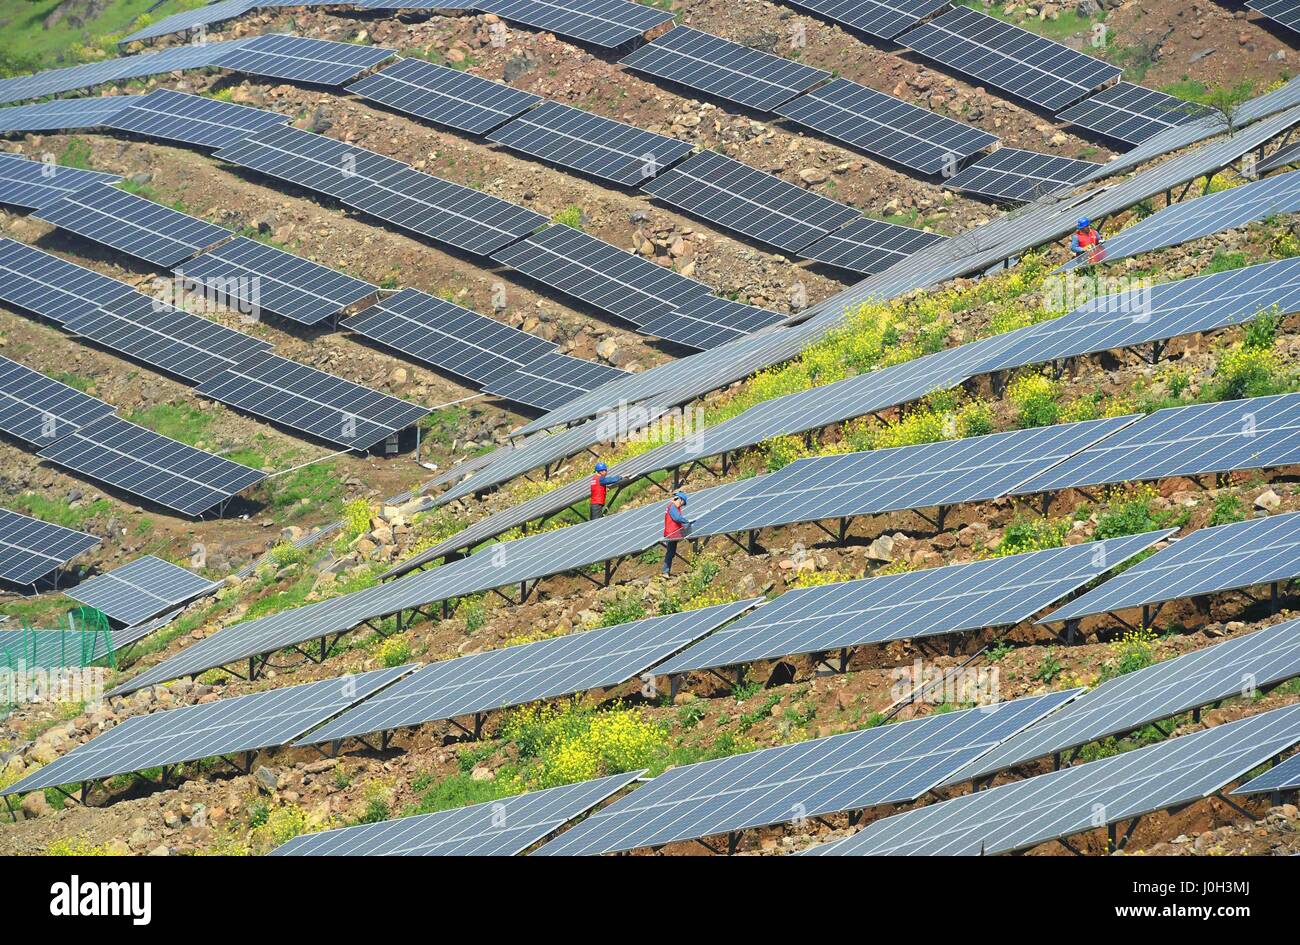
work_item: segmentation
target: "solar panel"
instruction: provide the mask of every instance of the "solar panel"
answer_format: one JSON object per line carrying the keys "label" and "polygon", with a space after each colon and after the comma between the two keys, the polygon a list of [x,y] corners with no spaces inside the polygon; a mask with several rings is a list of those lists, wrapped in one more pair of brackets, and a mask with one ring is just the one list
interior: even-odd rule
{"label": "solar panel", "polygon": [[196,517],[228,501],[240,492],[263,480],[264,473],[179,442],[115,417],[107,417],[82,427],[72,434],[41,450],[40,457],[127,493],[181,513]]}
{"label": "solar panel", "polygon": [[1279,148],[1257,166],[1256,170],[1260,175],[1281,167],[1300,162],[1300,142],[1296,142]]}
{"label": "solar panel", "polygon": [[132,102],[132,98],[120,96],[107,97],[79,98],[57,100],[0,109],[0,133],[20,133],[64,131],[74,129],[99,127],[105,124],[115,115]]}
{"label": "solar panel", "polygon": [[77,192],[65,195],[39,208],[36,214],[39,219],[94,241],[161,266],[169,267],[188,259],[205,249],[231,237],[229,230],[103,183],[97,183]]}
{"label": "solar panel", "polygon": [[831,73],[729,41],[708,33],[685,26],[676,27],[619,61],[627,68],[659,77],[693,89],[761,111],[770,111],[780,104],[831,77]]}
{"label": "solar panel", "polygon": [[555,102],[546,102],[489,133],[488,140],[560,166],[628,186],[638,185],[691,152],[694,145]]}
{"label": "solar panel", "polygon": [[790,0],[791,5],[807,10],[838,23],[880,38],[891,39],[935,12],[947,6],[950,0]]}
{"label": "solar panel", "polygon": [[673,19],[673,14],[668,10],[655,9],[625,0],[479,0],[473,7],[482,13],[490,13],[539,29],[601,47],[612,48],[639,39],[650,30]]}
{"label": "solar panel", "polygon": [[1300,754],[1294,754],[1287,760],[1275,766],[1233,791],[1234,795],[1244,795],[1269,792],[1294,790],[1300,786]]}
{"label": "solar panel", "polygon": [[639,770],[444,811],[302,835],[277,848],[271,855],[302,856],[514,856],[593,808],[646,772]]}
{"label": "solar panel", "polygon": [[533,236],[494,252],[491,258],[512,268],[549,287],[555,288],[600,310],[637,325],[666,308],[676,308],[693,299],[710,294],[708,287],[566,225],[553,224]]}
{"label": "solar panel", "polygon": [[759,603],[756,599],[637,621],[431,663],[389,690],[310,734],[299,744],[319,744],[372,733],[461,717],[622,684]]}
{"label": "solar panel", "polygon": [[1293,30],[1300,31],[1300,4],[1293,0],[1246,0],[1248,8]]}
{"label": "solar panel", "polygon": [[838,78],[831,82],[777,107],[776,113],[836,140],[918,172],[935,175],[955,170],[958,162],[997,143],[997,136],[849,80]]}
{"label": "solar panel", "polygon": [[0,431],[34,446],[43,446],[84,424],[114,413],[114,408],[106,403],[5,357],[0,356]]}
{"label": "solar panel", "polygon": [[1284,466],[1300,462],[1300,394],[1293,394],[1161,409],[1078,456],[1018,486],[1015,494],[1027,494],[1096,485]]}
{"label": "solar panel", "polygon": [[945,776],[1069,701],[1079,690],[1037,696],[926,717],[673,768],[539,848],[538,855],[592,855],[651,847],[869,807],[915,800],[934,788]]}
{"label": "solar panel", "polygon": [[1149,286],[1144,284],[1123,293],[1095,298],[1066,315],[1040,323],[1016,336],[1016,342],[982,365],[980,374],[1116,349],[1239,325],[1276,306],[1283,315],[1300,310],[1300,258],[1283,260]]}
{"label": "solar panel", "polygon": [[521,403],[545,409],[551,409],[603,384],[627,375],[620,369],[558,353],[548,353],[484,384],[484,391]]}
{"label": "solar panel", "polygon": [[146,555],[116,569],[82,582],[64,594],[83,605],[92,607],[111,619],[129,625],[138,624],[199,597],[213,592],[222,585],[206,579],[188,570],[151,555]]}
{"label": "solar panel", "polygon": [[219,67],[251,74],[322,85],[343,85],[393,55],[397,51],[386,48],[282,34],[264,34],[229,52],[213,63]]}
{"label": "solar panel", "polygon": [[107,122],[107,126],[119,130],[138,133],[153,138],[215,148],[225,147],[265,128],[289,122],[290,117],[270,111],[165,89],[157,89],[142,97],[134,97]]}
{"label": "solar panel", "polygon": [[1098,261],[1112,262],[1134,255],[1185,243],[1199,237],[1222,232],[1276,215],[1300,211],[1300,170],[1248,183],[1238,187],[1173,204],[1106,239],[1100,260],[1082,254],[1061,268],[1067,270]]}
{"label": "solar panel", "polygon": [[1101,166],[1096,163],[1013,148],[1005,147],[997,150],[948,179],[943,185],[949,189],[1007,200],[1029,202],[1087,179]]}
{"label": "solar panel", "polygon": [[447,301],[413,289],[406,289],[384,298],[343,322],[342,327],[434,367],[445,370],[480,384],[495,380],[527,362],[555,351],[552,343]]}
{"label": "solar panel", "polygon": [[122,180],[116,175],[67,167],[52,162],[32,160],[0,151],[0,203],[31,209],[36,209],[65,195],[98,183],[107,184]]}
{"label": "solar panel", "polygon": [[1165,741],[1144,748],[967,795],[875,821],[850,838],[806,851],[811,855],[991,855],[1019,850],[1110,824],[1203,799],[1300,740],[1300,706],[1289,706]]}
{"label": "solar panel", "polygon": [[483,134],[543,101],[541,96],[516,89],[504,84],[413,58],[404,58],[350,86],[347,91],[403,112],[470,133]]}
{"label": "solar panel", "polygon": [[274,354],[265,354],[238,364],[211,378],[196,388],[196,392],[236,408],[349,449],[366,450],[388,437],[412,426],[429,413],[428,408],[401,400]]}
{"label": "solar panel", "polygon": [[402,163],[361,148],[292,127],[274,127],[217,153],[216,157],[333,197],[359,210],[435,240],[478,254],[487,254],[530,233],[547,221],[542,215],[487,194],[422,173]]}
{"label": "solar panel", "polygon": [[[150,301],[131,287],[119,281],[11,239],[0,237],[0,300],[60,323],[96,310],[101,305],[115,307],[132,304],[134,300]],[[5,162],[0,162],[0,172],[7,166]]]}
{"label": "solar panel", "polygon": [[883,271],[922,249],[946,241],[947,237],[914,228],[866,218],[861,218],[800,249],[798,255],[861,274],[869,274]]}
{"label": "solar panel", "polygon": [[794,252],[861,216],[856,209],[788,183],[777,177],[715,152],[707,151],[700,153],[643,185],[642,190],[673,206],[786,251]]}
{"label": "solar panel", "polygon": [[1137,416],[1129,416],[1062,424],[917,445],[800,459],[763,479],[711,517],[700,519],[692,535],[714,535],[786,524],[991,500],[1007,494],[1022,482],[1049,469],[1133,424]]}
{"label": "solar panel", "polygon": [[790,591],[764,607],[715,634],[658,667],[657,672],[666,675],[803,654],[824,653],[846,648],[1017,624],[1172,533],[1173,529],[1101,541]]}
{"label": "solar panel", "polygon": [[900,36],[898,42],[964,75],[981,81],[1052,111],[1060,111],[1097,88],[1122,75],[1121,69],[968,7],[958,6]]}
{"label": "solar panel", "polygon": [[639,326],[641,331],[650,335],[699,349],[713,348],[747,334],[778,323],[788,316],[717,296],[701,296],[685,303],[679,308],[648,318]]}
{"label": "solar panel", "polygon": [[16,584],[30,585],[70,562],[74,558],[100,543],[101,539],[95,536],[38,520],[0,507],[0,579]]}
{"label": "solar panel", "polygon": [[1133,144],[1138,144],[1167,129],[1206,117],[1211,112],[1205,106],[1127,82],[1121,82],[1061,112],[1057,119]]}
{"label": "solar panel", "polygon": [[1198,596],[1300,577],[1300,512],[1200,529],[1103,585],[1087,593],[1047,617],[1044,621],[1057,622],[1089,615],[1102,614],[1150,604]]}
{"label": "solar panel", "polygon": [[0,796],[18,794],[69,783],[94,781],[115,775],[281,746],[343,710],[358,703],[411,671],[413,664],[276,689],[131,717],[13,784],[0,789]]}
{"label": "solar panel", "polygon": [[238,18],[262,5],[261,0],[218,0],[204,6],[175,13],[130,34],[120,41],[123,45],[136,41],[141,41],[208,26]]}
{"label": "solar panel", "polygon": [[1300,621],[1294,620],[1178,656],[1106,681],[1049,719],[1022,732],[948,780],[952,785],[1141,728],[1225,699],[1246,696],[1300,674]]}
{"label": "solar panel", "polygon": [[258,316],[269,313],[306,325],[315,325],[332,318],[348,307],[378,294],[378,287],[298,256],[240,236],[183,264],[175,271],[188,282],[206,287],[243,313]]}

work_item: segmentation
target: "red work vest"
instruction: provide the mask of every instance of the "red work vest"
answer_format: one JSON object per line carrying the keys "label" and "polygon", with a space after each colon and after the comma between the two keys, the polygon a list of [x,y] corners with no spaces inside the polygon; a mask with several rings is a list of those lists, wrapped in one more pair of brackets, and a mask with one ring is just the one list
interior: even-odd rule
{"label": "red work vest", "polygon": [[664,523],[664,537],[670,539],[679,539],[683,537],[684,532],[682,524],[675,521],[671,515],[672,505],[671,503],[665,512]]}
{"label": "red work vest", "polygon": [[1076,236],[1081,250],[1086,250],[1099,244],[1100,240],[1097,232],[1094,228],[1089,230],[1077,232]]}
{"label": "red work vest", "polygon": [[591,481],[591,493],[590,500],[591,504],[602,505],[606,504],[606,488],[601,482],[601,474],[597,473],[592,476]]}

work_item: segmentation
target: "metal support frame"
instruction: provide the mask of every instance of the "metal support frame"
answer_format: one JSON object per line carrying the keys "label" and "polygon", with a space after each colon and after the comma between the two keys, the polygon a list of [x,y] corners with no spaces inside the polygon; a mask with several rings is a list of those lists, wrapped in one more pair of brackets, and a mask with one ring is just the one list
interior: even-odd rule
{"label": "metal support frame", "polygon": [[1125,848],[1143,816],[1139,814],[1130,820],[1127,828],[1122,836],[1118,836],[1118,821],[1111,823],[1107,825],[1108,843],[1108,850],[1113,853]]}

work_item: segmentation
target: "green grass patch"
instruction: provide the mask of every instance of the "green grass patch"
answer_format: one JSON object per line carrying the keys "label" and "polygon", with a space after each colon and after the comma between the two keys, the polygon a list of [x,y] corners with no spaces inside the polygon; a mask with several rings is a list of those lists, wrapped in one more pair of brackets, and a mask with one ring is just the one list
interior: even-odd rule
{"label": "green grass patch", "polygon": [[24,493],[7,500],[6,507],[53,524],[80,530],[89,522],[101,516],[112,514],[112,504],[106,499],[98,499],[73,506],[69,500],[33,493]]}

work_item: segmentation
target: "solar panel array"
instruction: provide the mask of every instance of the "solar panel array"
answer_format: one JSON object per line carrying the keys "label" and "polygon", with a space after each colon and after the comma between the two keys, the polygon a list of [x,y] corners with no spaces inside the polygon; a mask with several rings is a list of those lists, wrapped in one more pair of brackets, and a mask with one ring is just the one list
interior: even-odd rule
{"label": "solar panel array", "polygon": [[795,252],[859,217],[860,212],[851,207],[788,183],[780,178],[715,152],[705,150],[646,183],[641,189],[661,200],[692,214],[789,252]]}
{"label": "solar panel array", "polygon": [[1258,174],[1263,174],[1281,167],[1300,162],[1300,141],[1279,148],[1258,164],[1256,169]]}
{"label": "solar panel array", "polygon": [[1224,699],[1252,695],[1262,689],[1300,674],[1300,621],[1294,620],[1178,656],[1106,681],[1051,717],[1017,735],[951,778],[949,783],[959,783],[1125,733]]}
{"label": "solar panel array", "polygon": [[538,855],[595,855],[666,844],[874,806],[915,800],[936,786],[945,776],[1059,707],[1078,693],[1075,689],[953,712],[673,768],[539,848]]}
{"label": "solar panel array", "polygon": [[104,125],[115,115],[132,102],[131,98],[114,96],[102,97],[63,99],[0,109],[0,133],[22,133],[64,131],[73,129],[98,127]]}
{"label": "solar panel array", "polygon": [[592,389],[626,375],[621,369],[556,353],[547,353],[484,384],[484,391],[521,403],[545,409],[557,407]]}
{"label": "solar panel array", "polygon": [[829,652],[843,648],[1017,624],[1172,533],[1168,530],[942,567],[788,591],[774,601],[711,636],[658,667],[657,673],[667,675],[801,654]]}
{"label": "solar panel array", "polygon": [[659,77],[716,97],[761,111],[770,111],[782,103],[831,77],[830,73],[779,56],[753,49],[689,27],[678,26],[619,61],[627,68]]}
{"label": "solar panel array", "polygon": [[1059,113],[1060,120],[1133,144],[1138,144],[1167,129],[1206,117],[1210,111],[1201,105],[1131,83],[1122,81]]}
{"label": "solar panel array", "polygon": [[237,408],[345,448],[364,450],[413,425],[429,413],[429,409],[353,383],[335,375],[268,353],[239,363],[199,385],[196,392]]}
{"label": "solar panel array", "polygon": [[102,244],[161,266],[169,267],[192,257],[203,250],[232,237],[229,230],[104,183],[96,183],[82,190],[65,195],[39,208],[36,215],[44,221]]}
{"label": "solar panel array", "polygon": [[387,48],[280,34],[263,34],[228,52],[214,63],[219,67],[256,75],[323,85],[343,85],[393,55],[397,51]]}
{"label": "solar panel array", "polygon": [[1293,754],[1291,757],[1233,791],[1237,795],[1244,795],[1267,792],[1295,790],[1300,787],[1300,754]]}
{"label": "solar panel array", "polygon": [[673,19],[672,12],[652,8],[626,0],[478,0],[473,5],[477,11],[495,14],[503,18],[597,46],[612,48],[638,39],[651,29]]}
{"label": "solar panel array", "polygon": [[114,413],[114,408],[106,403],[5,357],[0,356],[0,431],[34,446],[42,446],[89,422]]}
{"label": "solar panel array", "polygon": [[285,745],[327,719],[399,679],[414,667],[408,665],[293,686],[131,717],[0,791],[0,796],[18,794],[64,784],[93,781],[116,775]]}
{"label": "solar panel array", "polygon": [[100,543],[101,539],[95,536],[38,520],[0,507],[0,579],[22,585],[30,585],[63,566],[79,555]]}
{"label": "solar panel array", "polygon": [[226,502],[242,491],[264,479],[266,474],[171,439],[116,417],[107,417],[86,425],[40,451],[39,456],[118,489],[187,515],[198,516]]}
{"label": "solar panel array", "polygon": [[121,41],[122,44],[154,38],[194,29],[198,29],[240,17],[262,5],[261,0],[218,0],[204,6],[175,13],[130,34]]}
{"label": "solar panel array", "polygon": [[543,101],[541,96],[515,89],[505,84],[413,58],[402,58],[392,65],[349,86],[348,91],[397,110],[470,133],[484,134]]}
{"label": "solar panel array", "polygon": [[[1300,211],[1300,170],[1247,183],[1237,187],[1173,204],[1106,239],[1101,260],[1112,262],[1134,255],[1188,242],[1199,237],[1222,232],[1276,215]],[[1070,269],[1090,263],[1088,256],[1080,255],[1062,268]]]}
{"label": "solar panel array", "polygon": [[[100,306],[118,307],[152,302],[124,283],[9,238],[0,238],[0,300],[60,323],[94,311]],[[0,171],[8,165],[0,161]]]}
{"label": "solar panel array", "polygon": [[267,127],[287,123],[291,117],[261,109],[165,89],[157,89],[145,95],[130,98],[105,124],[114,129],[142,134],[153,138],[180,142],[212,148],[223,148]]}
{"label": "solar panel array", "polygon": [[333,318],[346,308],[378,294],[378,287],[280,249],[240,236],[183,264],[175,271],[188,282],[206,287],[246,314],[260,317],[261,313],[269,313],[306,325],[315,325]]}
{"label": "solar panel array", "polygon": [[1289,706],[1165,741],[1144,748],[959,797],[875,821],[848,839],[811,849],[809,855],[992,855],[1020,850],[1138,816],[1200,800],[1300,741],[1300,706]]}
{"label": "solar panel array", "polygon": [[1025,494],[1114,483],[1153,480],[1174,476],[1191,476],[1290,465],[1300,462],[1300,393],[1159,410],[1072,459],[1022,484],[1014,492]]}
{"label": "solar panel array", "polygon": [[434,813],[302,835],[277,848],[271,855],[290,856],[515,856],[609,798],[646,772],[639,770]]}
{"label": "solar panel array", "polygon": [[549,100],[488,134],[488,140],[555,164],[628,186],[635,186],[654,176],[691,152],[694,145]]}
{"label": "solar panel array", "polygon": [[646,319],[639,326],[641,331],[650,335],[698,349],[713,348],[782,321],[788,316],[717,296],[708,295],[687,301],[680,307]]}
{"label": "solar panel array", "polygon": [[867,218],[861,218],[800,249],[798,255],[861,274],[868,274],[885,270],[916,252],[947,240],[945,236],[910,227]]}
{"label": "solar panel array", "polygon": [[1044,619],[1054,622],[1117,611],[1139,606],[1214,593],[1300,577],[1300,512],[1200,529],[1099,587],[1085,594]]}
{"label": "solar panel array", "polygon": [[1092,162],[1006,147],[997,150],[948,179],[943,186],[951,189],[1000,199],[1029,202],[1088,179],[1101,165]]}
{"label": "solar panel array", "polygon": [[776,107],[776,113],[836,140],[918,172],[933,175],[956,169],[957,163],[997,143],[997,136],[846,79],[838,79]]}
{"label": "solar panel array", "polygon": [[447,244],[478,254],[487,254],[530,233],[547,221],[542,215],[487,194],[422,173],[402,163],[368,150],[288,126],[274,127],[218,152],[216,157],[331,196],[356,209]]}
{"label": "solar panel array", "polygon": [[1247,7],[1256,12],[1274,21],[1295,31],[1300,32],[1300,4],[1293,0],[1247,0]]}
{"label": "solar panel array", "polygon": [[116,569],[82,582],[64,593],[70,598],[99,611],[111,619],[130,626],[148,620],[216,590],[221,584],[206,579],[186,569],[151,555],[146,555]]}
{"label": "solar panel array", "polygon": [[366,734],[461,717],[624,683],[757,604],[758,600],[749,600],[601,628],[432,663],[375,699],[348,712],[306,737],[301,744],[318,744]]}
{"label": "solar panel array", "polygon": [[879,38],[891,39],[918,23],[928,16],[948,6],[949,0],[790,0],[792,5],[808,10],[833,21]]}
{"label": "solar panel array", "polygon": [[1122,75],[1121,69],[968,7],[958,6],[900,36],[898,42],[964,75],[981,81],[1052,111],[1060,111],[1097,88]]}

